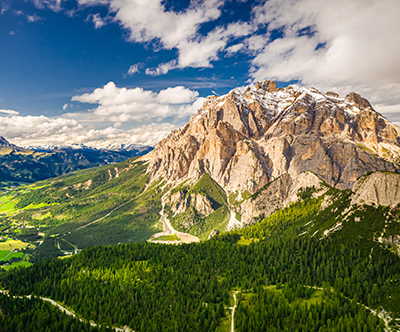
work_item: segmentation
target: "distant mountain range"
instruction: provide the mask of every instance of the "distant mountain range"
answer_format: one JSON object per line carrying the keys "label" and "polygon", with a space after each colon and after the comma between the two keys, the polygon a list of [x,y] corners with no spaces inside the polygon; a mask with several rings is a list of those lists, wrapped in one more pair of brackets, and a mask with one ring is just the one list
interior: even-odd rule
{"label": "distant mountain range", "polygon": [[129,158],[144,154],[152,150],[151,146],[123,145],[109,146],[109,148],[99,149],[86,146],[82,144],[75,144],[70,146],[62,145],[44,145],[38,146],[20,147],[10,143],[5,138],[0,136],[0,188],[20,185],[26,183],[30,183],[61,175],[78,170],[92,167],[121,162]]}
{"label": "distant mountain range", "polygon": [[97,146],[93,147],[80,143],[68,145],[60,144],[62,145],[49,145],[45,144],[24,146],[23,148],[30,150],[41,152],[47,152],[55,150],[81,150],[98,151],[102,150],[109,151],[134,151],[141,155],[142,152],[146,153],[150,151],[152,147],[144,145],[136,144],[105,144],[101,146]]}

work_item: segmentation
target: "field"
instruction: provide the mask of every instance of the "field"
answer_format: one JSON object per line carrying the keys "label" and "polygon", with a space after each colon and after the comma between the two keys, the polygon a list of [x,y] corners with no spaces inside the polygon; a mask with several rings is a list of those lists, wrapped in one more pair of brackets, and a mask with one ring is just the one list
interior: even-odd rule
{"label": "field", "polygon": [[23,261],[13,263],[13,264],[5,266],[3,266],[1,267],[5,270],[8,270],[13,268],[21,266],[26,267],[30,266],[33,264],[28,261],[23,260]]}
{"label": "field", "polygon": [[[0,199],[0,229],[0,236],[11,237],[27,242],[37,244],[44,239],[46,243],[30,253],[32,263],[42,258],[51,258],[55,255],[60,255],[89,246],[146,241],[157,231],[154,226],[158,221],[161,208],[161,198],[162,192],[159,181],[144,190],[148,181],[148,177],[145,173],[146,166],[131,159],[121,163],[70,173],[66,175],[21,187],[4,192]],[[7,242],[1,250],[10,250]]]}
{"label": "field", "polygon": [[0,213],[10,213],[14,212],[14,208],[15,204],[13,201],[15,198],[13,195],[9,194],[8,195],[4,195],[0,197]]}
{"label": "field", "polygon": [[15,240],[9,239],[5,242],[0,242],[0,251],[4,251],[5,250],[9,251],[10,250],[10,246],[12,246],[12,249],[21,249],[25,248],[30,244],[19,240]]}
{"label": "field", "polygon": [[15,240],[9,239],[4,242],[0,242],[0,261],[4,262],[4,264],[10,264],[8,265],[0,265],[1,268],[8,269],[13,268],[19,266],[27,266],[32,265],[28,260],[28,255],[20,251],[18,252],[14,252],[15,249],[24,249],[30,244],[19,240]]}
{"label": "field", "polygon": [[10,260],[10,259],[15,257],[20,258],[18,257],[23,257],[24,254],[21,252],[13,252],[9,250],[8,251],[4,250],[1,250],[0,253],[0,261],[6,260]]}
{"label": "field", "polygon": [[160,236],[156,238],[153,239],[153,241],[180,241],[180,238],[175,234],[171,235],[166,235]]}

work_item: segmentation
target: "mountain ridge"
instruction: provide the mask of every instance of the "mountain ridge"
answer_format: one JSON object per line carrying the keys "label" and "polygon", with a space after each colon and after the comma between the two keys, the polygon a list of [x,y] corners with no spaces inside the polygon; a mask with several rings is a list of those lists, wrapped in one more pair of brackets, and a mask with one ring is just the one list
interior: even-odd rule
{"label": "mountain ridge", "polygon": [[162,177],[172,182],[180,182],[188,178],[197,180],[205,170],[222,186],[230,191],[248,191],[253,193],[273,179],[285,173],[295,176],[304,171],[312,171],[329,184],[342,189],[351,188],[357,178],[367,172],[380,170],[397,171],[400,152],[400,129],[374,110],[369,102],[356,93],[351,93],[343,98],[332,92],[322,93],[314,88],[307,89],[297,85],[276,89],[276,83],[272,81],[259,82],[253,87],[247,87],[244,92],[233,90],[223,97],[209,96],[202,107],[183,128],[175,130],[167,137],[158,143],[151,153],[142,158],[149,161],[149,172],[152,179]]}

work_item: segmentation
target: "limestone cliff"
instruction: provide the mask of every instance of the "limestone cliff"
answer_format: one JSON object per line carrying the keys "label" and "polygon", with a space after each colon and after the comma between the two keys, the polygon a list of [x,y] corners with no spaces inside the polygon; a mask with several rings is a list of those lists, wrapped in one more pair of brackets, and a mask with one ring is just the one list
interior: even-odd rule
{"label": "limestone cliff", "polygon": [[283,208],[289,204],[297,201],[301,199],[301,194],[305,192],[308,188],[312,189],[313,195],[316,197],[324,194],[329,188],[329,187],[320,180],[317,176],[310,172],[304,172],[299,174],[296,178],[292,178],[288,173],[284,174],[258,191],[258,192],[249,199],[244,201],[237,209],[237,212],[241,213],[241,227],[254,223]]}
{"label": "limestone cliff", "polygon": [[355,93],[350,93],[343,98],[332,92],[322,92],[313,88],[309,89],[296,85],[276,89],[276,82],[264,81],[242,90],[233,90],[223,97],[210,96],[185,127],[174,131],[159,143],[152,152],[144,158],[149,160],[148,172],[152,180],[162,177],[170,182],[180,182],[189,178],[195,182],[205,171],[228,192],[240,191],[254,193],[271,181],[286,173],[293,179],[306,171],[311,171],[328,184],[341,189],[352,188],[357,178],[370,171],[396,171],[400,153],[400,129],[374,110],[368,101]]}
{"label": "limestone cliff", "polygon": [[352,200],[351,204],[363,205],[363,204],[379,206],[380,205],[385,206],[396,207],[400,202],[400,175],[388,172],[376,172],[374,173],[360,178],[354,185],[353,190]]}
{"label": "limestone cliff", "polygon": [[203,216],[207,216],[213,212],[214,212],[211,201],[204,195],[200,194],[196,194],[192,193],[188,195],[182,191],[178,191],[167,198],[166,203],[171,209],[174,214],[181,214],[185,212],[190,206],[193,206],[199,214]]}

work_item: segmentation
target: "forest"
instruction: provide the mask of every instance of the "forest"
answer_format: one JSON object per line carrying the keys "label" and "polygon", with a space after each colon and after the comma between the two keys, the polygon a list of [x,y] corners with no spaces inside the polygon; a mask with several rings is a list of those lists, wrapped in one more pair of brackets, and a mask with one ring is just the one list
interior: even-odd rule
{"label": "forest", "polygon": [[4,294],[0,294],[0,332],[14,332],[18,331],[25,332],[51,332],[55,331],[64,332],[103,332],[114,331],[114,329],[103,327],[92,326],[88,323],[81,322],[79,319],[69,316],[50,304],[37,298],[27,299],[29,298],[12,298]]}
{"label": "forest", "polygon": [[[122,326],[127,325],[135,331],[221,331],[221,324],[229,318],[233,291],[238,290],[238,305],[235,315],[235,331],[383,331],[386,325],[366,307],[382,310],[381,306],[392,314],[391,326],[396,327],[400,311],[400,257],[368,239],[360,237],[350,242],[340,241],[334,236],[321,240],[314,237],[300,237],[298,227],[282,213],[281,222],[276,222],[273,227],[267,220],[247,229],[245,234],[252,234],[252,239],[261,234],[268,234],[244,245],[240,243],[244,238],[240,231],[222,235],[205,242],[172,246],[147,243],[123,244],[112,246],[99,246],[88,248],[68,259],[57,259],[41,261],[28,268],[11,270],[0,274],[1,285],[13,295],[27,295],[32,294],[51,298],[64,304],[86,319],[109,326]],[[290,211],[291,207],[285,210],[287,215]]]}

